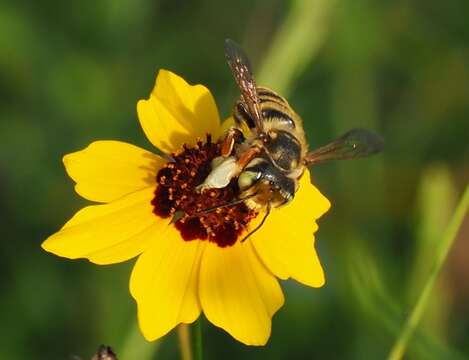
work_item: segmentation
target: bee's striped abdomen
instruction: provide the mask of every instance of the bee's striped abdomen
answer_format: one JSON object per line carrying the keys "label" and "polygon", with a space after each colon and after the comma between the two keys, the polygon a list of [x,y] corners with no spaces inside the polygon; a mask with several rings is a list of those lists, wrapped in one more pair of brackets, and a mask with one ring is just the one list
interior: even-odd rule
{"label": "bee's striped abdomen", "polygon": [[259,87],[257,88],[258,92],[258,95],[260,99],[261,103],[267,101],[271,101],[278,104],[278,105],[283,106],[288,105],[285,99],[271,90],[263,87]]}
{"label": "bee's striped abdomen", "polygon": [[261,111],[264,121],[278,121],[285,124],[286,125],[292,129],[296,128],[295,123],[291,117],[285,112],[278,109],[272,108],[263,108]]}
{"label": "bee's striped abdomen", "polygon": [[289,127],[289,128],[294,129],[296,126],[295,122],[292,117],[293,113],[287,101],[282,97],[271,90],[266,88],[258,88],[258,93],[260,100],[261,104],[261,111],[264,121],[277,121],[282,123]]}

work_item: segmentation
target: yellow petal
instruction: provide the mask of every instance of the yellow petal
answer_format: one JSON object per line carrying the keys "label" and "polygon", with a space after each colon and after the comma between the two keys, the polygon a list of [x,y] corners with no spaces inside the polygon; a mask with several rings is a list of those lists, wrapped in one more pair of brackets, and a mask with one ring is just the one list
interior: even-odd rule
{"label": "yellow petal", "polygon": [[250,242],[236,244],[228,248],[221,248],[212,243],[207,244],[202,260],[200,272],[199,293],[202,308],[208,320],[225,330],[238,340],[248,345],[264,345],[270,336],[271,328],[271,319],[273,315],[283,304],[284,300],[282,291],[277,280],[264,266],[257,257]]}
{"label": "yellow petal", "polygon": [[220,136],[227,132],[231,127],[235,126],[235,122],[233,117],[231,116],[230,116],[222,122],[220,127],[219,127],[217,135]]}
{"label": "yellow petal", "polygon": [[135,192],[109,204],[88,206],[77,212],[64,226],[61,230],[48,238],[42,245],[45,250],[60,256],[73,259],[80,258],[87,258],[91,261],[98,264],[107,264],[121,262],[136,256],[142,252],[167,226],[168,221],[157,217],[152,212],[153,208],[150,203],[153,197],[153,187]]}
{"label": "yellow petal", "polygon": [[178,149],[185,143],[191,145],[195,144],[196,138],[205,138],[207,133],[214,134],[219,130],[219,116],[215,102],[209,90],[201,85],[190,86],[185,80],[173,73],[166,70],[160,70],[157,77],[155,86],[148,100],[140,100],[137,105],[138,116],[142,127],[149,140],[158,148],[166,153],[170,153]]}
{"label": "yellow petal", "polygon": [[282,279],[292,278],[304,284],[314,287],[321,287],[325,282],[323,270],[314,247],[314,234],[318,227],[315,221],[330,208],[330,202],[311,184],[309,171],[306,171],[300,181],[300,187],[293,201],[284,207],[272,211],[262,228],[252,236],[252,241],[257,252],[267,267],[277,276]]}
{"label": "yellow petal", "polygon": [[191,241],[187,242],[181,239],[179,232],[172,226],[168,226],[163,234],[154,238],[151,246],[139,257],[133,270],[130,282],[130,290],[138,305],[138,317],[141,330],[147,340],[152,341],[164,335],[180,323],[191,323],[197,319],[201,311],[197,295],[197,284],[201,253],[205,243],[200,241]]}
{"label": "yellow petal", "polygon": [[[236,125],[234,118],[231,116],[224,120],[216,133],[217,135],[218,136],[214,137],[216,139],[226,133],[230,128],[231,127]],[[245,136],[245,137],[249,137],[252,133],[248,126],[244,123],[242,123],[240,129]]]}
{"label": "yellow petal", "polygon": [[130,193],[147,187],[156,183],[156,173],[161,167],[165,160],[154,154],[130,144],[117,141],[95,141],[83,150],[66,155],[63,160],[68,174],[76,183],[75,189],[79,195],[91,201],[104,202],[110,202]]}

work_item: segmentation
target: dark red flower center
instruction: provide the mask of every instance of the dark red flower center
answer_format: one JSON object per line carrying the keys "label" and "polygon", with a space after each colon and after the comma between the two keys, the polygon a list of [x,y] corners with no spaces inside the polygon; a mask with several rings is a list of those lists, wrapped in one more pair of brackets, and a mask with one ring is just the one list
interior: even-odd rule
{"label": "dark red flower center", "polygon": [[[239,191],[235,178],[223,189],[208,189],[201,192],[196,191],[196,187],[203,182],[211,170],[211,161],[220,154],[220,144],[211,142],[211,136],[207,135],[206,142],[198,141],[194,147],[183,146],[182,150],[172,154],[173,161],[166,163],[158,173],[156,179],[158,185],[155,191],[155,196],[152,202],[154,214],[165,219],[171,217],[175,220],[174,224],[185,241],[189,241],[198,239],[211,241],[222,247],[230,246],[236,243],[242,232],[246,229],[249,222],[258,214],[243,203],[224,207],[218,207],[238,199]],[[215,207],[219,208],[211,211]]]}

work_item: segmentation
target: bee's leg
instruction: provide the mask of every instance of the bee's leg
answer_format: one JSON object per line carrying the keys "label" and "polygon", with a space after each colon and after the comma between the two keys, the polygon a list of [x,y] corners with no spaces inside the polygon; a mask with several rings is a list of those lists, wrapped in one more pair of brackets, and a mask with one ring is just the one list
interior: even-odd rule
{"label": "bee's leg", "polygon": [[251,160],[255,158],[261,151],[260,147],[254,146],[252,147],[251,147],[243,153],[237,161],[238,167],[241,170],[245,168]]}
{"label": "bee's leg", "polygon": [[265,214],[259,225],[257,226],[246,235],[241,241],[242,242],[246,241],[247,239],[261,228],[265,222],[270,213],[271,209],[271,203],[269,202],[268,201]]}
{"label": "bee's leg", "polygon": [[202,184],[201,184],[196,188],[198,192],[211,188],[222,188],[228,185],[231,180],[239,175],[246,166],[254,157],[260,153],[260,148],[254,146],[243,153],[238,160],[234,155],[223,159],[221,156],[215,159],[222,159],[212,170]]}
{"label": "bee's leg", "polygon": [[239,143],[243,141],[244,141],[244,137],[243,133],[239,129],[235,127],[231,127],[227,132],[222,142],[221,147],[221,155],[225,158],[231,155],[235,143]]}

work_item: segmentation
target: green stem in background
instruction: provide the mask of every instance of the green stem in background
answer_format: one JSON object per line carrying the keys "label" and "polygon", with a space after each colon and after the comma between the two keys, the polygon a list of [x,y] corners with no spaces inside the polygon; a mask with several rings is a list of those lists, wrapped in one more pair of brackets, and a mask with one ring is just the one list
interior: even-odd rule
{"label": "green stem in background", "polygon": [[118,359],[129,359],[148,360],[153,359],[158,350],[160,345],[160,341],[149,342],[144,339],[140,331],[138,324],[135,322],[129,332],[125,340],[122,348],[117,354]]}
{"label": "green stem in background", "polygon": [[178,333],[178,337],[181,356],[183,360],[203,360],[202,345],[202,335],[201,322],[200,318],[191,325],[185,324],[180,324],[177,329]]}
{"label": "green stem in background", "polygon": [[328,29],[328,25],[327,18],[331,11],[335,2],[334,0],[294,0],[286,18],[272,40],[272,44],[263,62],[260,67],[260,71],[256,77],[257,83],[271,87],[275,90],[282,93],[283,96],[287,96],[295,79],[304,69],[318,51],[323,42]]}
{"label": "green stem in background", "polygon": [[191,341],[193,353],[193,356],[194,360],[202,360],[203,358],[203,352],[202,331],[202,320],[200,316],[199,319],[194,323],[193,323],[191,331]]}
{"label": "green stem in background", "polygon": [[441,269],[445,261],[456,236],[459,228],[469,208],[469,185],[467,185],[462,197],[445,231],[443,239],[438,250],[437,249],[433,265],[427,280],[421,293],[415,305],[405,323],[388,357],[388,360],[398,360],[402,358],[409,342],[416,329],[423,314],[430,297],[434,284]]}
{"label": "green stem in background", "polygon": [[192,355],[192,351],[190,337],[190,329],[188,324],[180,324],[177,328],[179,346],[180,350],[180,355],[182,360],[191,360],[193,359]]}

